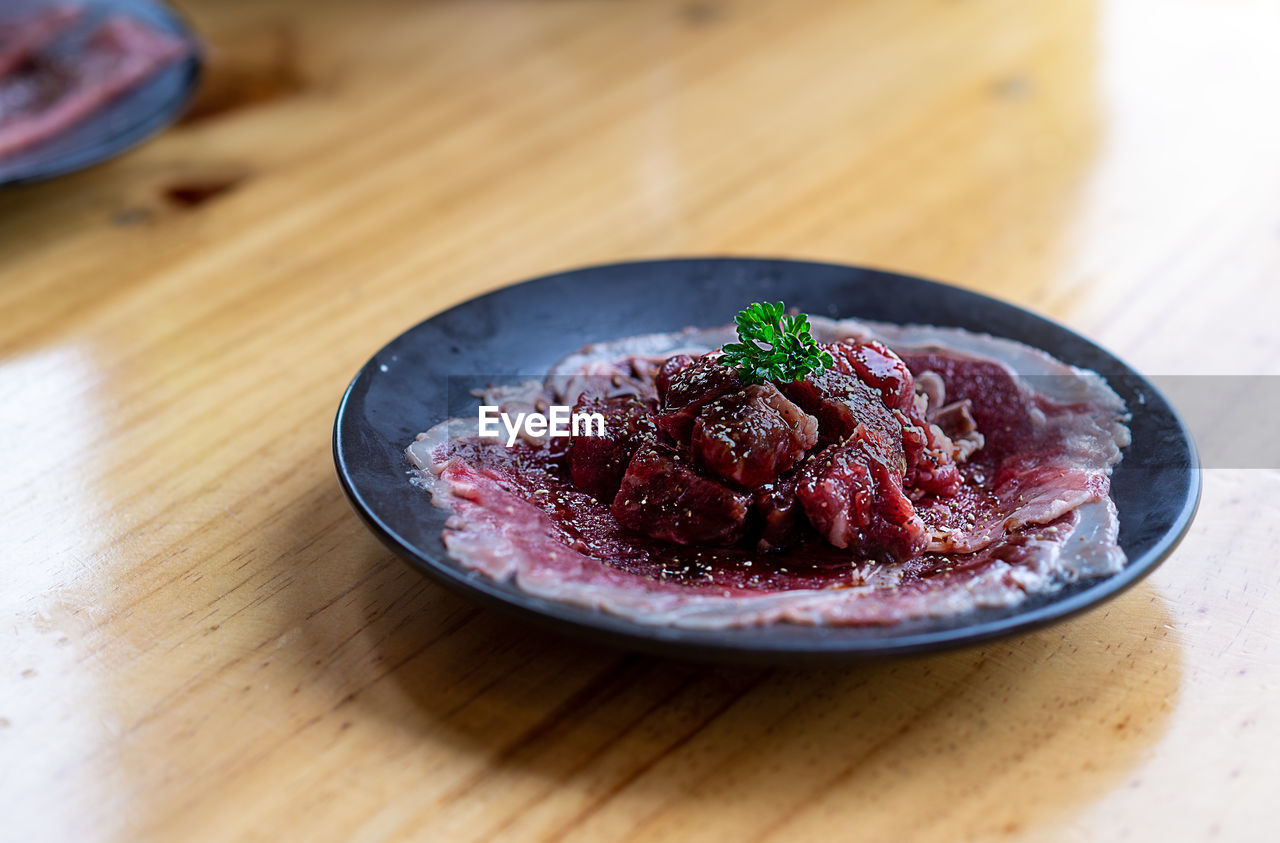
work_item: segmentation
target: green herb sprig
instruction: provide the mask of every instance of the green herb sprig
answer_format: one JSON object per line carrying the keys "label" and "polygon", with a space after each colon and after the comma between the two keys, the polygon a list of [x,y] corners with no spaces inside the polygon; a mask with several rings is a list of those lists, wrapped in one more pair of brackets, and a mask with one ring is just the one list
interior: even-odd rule
{"label": "green herb sprig", "polygon": [[821,373],[834,364],[831,355],[820,348],[812,336],[806,314],[785,315],[784,302],[771,303],[754,303],[739,312],[735,318],[739,342],[725,345],[722,360],[725,364],[736,368],[741,380],[748,384],[770,381],[789,383],[801,380],[807,375]]}

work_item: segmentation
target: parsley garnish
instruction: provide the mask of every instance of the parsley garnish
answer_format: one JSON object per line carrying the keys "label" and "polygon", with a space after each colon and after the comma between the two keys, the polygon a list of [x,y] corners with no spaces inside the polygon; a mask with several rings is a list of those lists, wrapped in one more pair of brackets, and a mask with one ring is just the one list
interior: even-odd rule
{"label": "parsley garnish", "polygon": [[722,360],[725,364],[737,368],[740,379],[748,384],[770,381],[789,383],[801,380],[807,375],[820,373],[834,364],[831,355],[820,348],[812,336],[806,314],[784,315],[785,306],[782,302],[772,303],[753,303],[738,313],[735,318],[739,342],[725,345]]}

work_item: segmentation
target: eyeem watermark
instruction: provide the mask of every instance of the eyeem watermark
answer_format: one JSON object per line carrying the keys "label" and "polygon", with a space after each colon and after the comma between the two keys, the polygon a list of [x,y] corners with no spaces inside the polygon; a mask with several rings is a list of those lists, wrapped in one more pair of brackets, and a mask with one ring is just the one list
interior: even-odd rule
{"label": "eyeem watermark", "polygon": [[537,412],[509,414],[501,411],[500,407],[491,405],[480,405],[478,412],[478,435],[482,438],[501,438],[505,429],[507,447],[512,447],[523,431],[528,438],[583,436],[605,436],[605,416],[596,412],[573,412],[572,407],[561,405],[551,405],[547,414]]}

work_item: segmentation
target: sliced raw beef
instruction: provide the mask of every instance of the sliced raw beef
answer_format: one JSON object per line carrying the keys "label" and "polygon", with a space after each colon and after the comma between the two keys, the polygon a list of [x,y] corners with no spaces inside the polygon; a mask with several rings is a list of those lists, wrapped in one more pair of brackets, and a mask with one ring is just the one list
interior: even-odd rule
{"label": "sliced raw beef", "polygon": [[13,70],[34,57],[55,39],[73,25],[81,17],[83,10],[80,6],[58,5],[45,8],[24,17],[0,22],[0,79]]}
{"label": "sliced raw beef", "polygon": [[130,18],[114,18],[105,23],[89,37],[82,50],[73,54],[37,55],[30,57],[0,80],[0,157],[48,140],[99,110],[107,103],[138,85],[161,68],[187,54],[190,47],[183,41]]}

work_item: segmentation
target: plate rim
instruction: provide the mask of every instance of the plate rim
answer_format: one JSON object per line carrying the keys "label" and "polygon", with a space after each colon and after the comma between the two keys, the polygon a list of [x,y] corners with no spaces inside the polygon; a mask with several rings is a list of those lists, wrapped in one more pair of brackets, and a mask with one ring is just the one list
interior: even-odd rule
{"label": "plate rim", "polygon": [[[822,663],[858,661],[956,649],[1028,633],[1069,619],[1123,594],[1160,566],[1185,538],[1197,513],[1203,490],[1202,469],[1196,444],[1179,412],[1148,379],[1107,348],[1052,319],[1030,309],[974,290],[918,275],[866,265],[770,256],[733,254],[674,256],[603,262],[546,273],[508,284],[452,304],[423,318],[385,343],[361,366],[344,391],[335,414],[331,447],[338,480],[350,506],[375,536],[415,570],[471,600],[546,628],[635,651],[699,661],[765,663]],[[379,355],[432,321],[461,308],[504,295],[511,290],[544,281],[616,268],[695,263],[748,263],[801,266],[872,273],[879,276],[909,279],[954,290],[982,301],[1021,311],[1078,339],[1121,364],[1147,390],[1160,398],[1187,449],[1189,486],[1169,529],[1138,559],[1128,559],[1122,571],[1097,580],[1077,592],[1006,618],[866,642],[821,640],[824,633],[838,634],[844,627],[814,626],[811,638],[763,638],[739,647],[725,637],[729,630],[685,628],[640,623],[621,616],[519,592],[520,603],[506,590],[517,587],[449,562],[440,562],[381,520],[353,482],[340,436],[357,387],[377,367]],[[583,617],[564,617],[565,612]]]}

